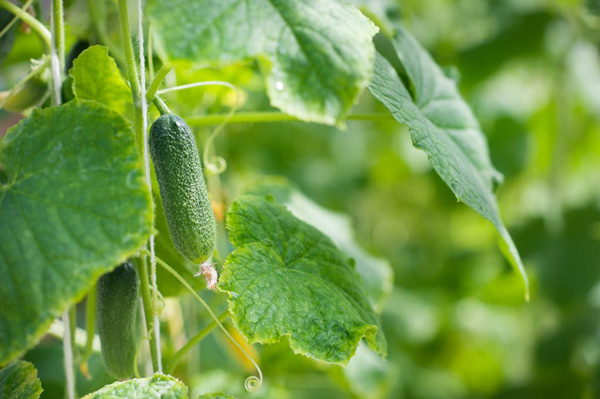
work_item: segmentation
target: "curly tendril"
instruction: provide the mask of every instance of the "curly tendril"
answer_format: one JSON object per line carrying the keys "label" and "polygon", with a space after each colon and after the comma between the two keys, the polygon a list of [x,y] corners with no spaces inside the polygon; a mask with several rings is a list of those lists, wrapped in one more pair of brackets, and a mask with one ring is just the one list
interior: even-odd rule
{"label": "curly tendril", "polygon": [[[158,264],[171,274],[182,284],[207,311],[213,319],[214,321],[227,337],[244,355],[254,366],[257,370],[258,376],[251,376],[246,379],[244,385],[247,390],[252,392],[257,390],[262,386],[263,378],[262,371],[256,362],[252,357],[231,335],[219,320],[210,307],[187,282],[184,278],[160,258],[156,257],[157,264]],[[147,254],[150,252],[145,249],[141,249],[140,252]]]}
{"label": "curly tendril", "polygon": [[[258,390],[261,387],[262,383],[262,376],[261,374],[260,379],[258,377],[254,376],[249,376],[245,381],[244,385],[246,390],[250,392],[254,392]],[[260,373],[260,368],[259,371]]]}

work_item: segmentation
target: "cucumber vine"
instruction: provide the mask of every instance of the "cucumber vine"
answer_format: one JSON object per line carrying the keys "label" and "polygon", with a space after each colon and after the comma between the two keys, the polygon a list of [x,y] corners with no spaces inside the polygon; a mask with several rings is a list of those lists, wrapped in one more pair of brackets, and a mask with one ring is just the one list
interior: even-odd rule
{"label": "cucumber vine", "polygon": [[[242,386],[260,397],[278,397],[281,372],[318,374],[355,397],[383,398],[383,393],[365,391],[372,377],[382,390],[393,371],[382,359],[389,355],[397,360],[399,344],[393,326],[396,315],[383,313],[389,300],[407,297],[402,276],[394,283],[394,272],[421,269],[419,247],[403,244],[412,231],[390,238],[391,224],[412,225],[387,204],[395,190],[380,191],[376,201],[360,189],[385,186],[410,176],[415,182],[400,195],[431,203],[443,190],[423,171],[431,169],[455,197],[490,223],[483,228],[462,215],[453,217],[481,234],[482,260],[513,268],[520,301],[530,299],[529,278],[516,244],[504,223],[495,191],[504,178],[493,162],[483,129],[447,68],[442,68],[402,23],[411,13],[371,10],[366,2],[336,0],[231,2],[216,0],[21,1],[0,0],[0,33],[0,70],[9,72],[0,99],[0,109],[20,116],[0,142],[0,275],[9,277],[0,281],[0,367],[0,393],[13,380],[29,381],[33,399],[40,397],[35,370],[25,361],[47,334],[61,337],[65,382],[59,387],[67,399],[128,397],[185,399],[189,384],[195,397],[212,384],[244,396],[240,377],[252,372]],[[347,208],[359,220],[356,235],[349,218],[322,207],[300,191],[300,186],[338,208]],[[374,256],[357,243],[361,239],[375,249],[380,242],[395,241],[385,258]],[[427,156],[427,166],[417,167],[420,158],[404,148],[404,137]],[[338,162],[344,178],[334,180],[326,164]],[[444,237],[454,234],[454,219],[444,225]],[[231,368],[220,376],[206,372],[205,368]],[[379,207],[395,211],[390,217],[378,215]],[[227,340],[210,336],[217,327]],[[416,304],[428,310],[429,297]],[[265,177],[264,171],[288,175]],[[476,252],[476,244],[459,253]],[[405,267],[398,259],[416,263]]]}

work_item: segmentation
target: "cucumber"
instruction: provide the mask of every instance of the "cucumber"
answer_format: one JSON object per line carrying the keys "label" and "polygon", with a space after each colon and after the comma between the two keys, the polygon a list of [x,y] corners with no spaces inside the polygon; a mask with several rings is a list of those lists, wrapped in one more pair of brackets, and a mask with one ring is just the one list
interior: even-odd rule
{"label": "cucumber", "polygon": [[107,371],[114,377],[118,379],[126,379],[132,376],[137,343],[136,324],[136,317],[139,300],[139,281],[136,268],[131,262],[127,262],[100,277],[97,286],[97,303],[96,308],[98,329],[101,345],[102,354]]}
{"label": "cucumber", "polygon": [[216,242],[216,224],[214,215],[204,179],[194,136],[189,127],[182,118],[172,114],[165,114],[156,119],[150,128],[149,143],[149,148],[155,170],[167,222],[173,243],[180,254],[196,264],[206,261],[213,252]]}

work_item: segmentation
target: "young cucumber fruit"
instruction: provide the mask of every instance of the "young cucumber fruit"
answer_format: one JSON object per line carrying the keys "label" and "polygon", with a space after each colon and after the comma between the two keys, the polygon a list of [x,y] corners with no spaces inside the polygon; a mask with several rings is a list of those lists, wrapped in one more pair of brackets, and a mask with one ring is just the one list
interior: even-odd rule
{"label": "young cucumber fruit", "polygon": [[136,268],[131,262],[127,262],[99,278],[97,286],[97,321],[102,353],[107,371],[114,377],[118,379],[125,379],[132,376],[135,357],[137,347],[136,318],[139,300],[139,282]]}
{"label": "young cucumber fruit", "polygon": [[216,242],[216,225],[211,203],[209,199],[194,136],[189,127],[182,118],[172,114],[166,114],[159,117],[151,126],[149,138],[149,147],[156,174],[166,218],[171,236],[174,244],[179,253],[194,263],[201,263],[208,259],[213,252]]}

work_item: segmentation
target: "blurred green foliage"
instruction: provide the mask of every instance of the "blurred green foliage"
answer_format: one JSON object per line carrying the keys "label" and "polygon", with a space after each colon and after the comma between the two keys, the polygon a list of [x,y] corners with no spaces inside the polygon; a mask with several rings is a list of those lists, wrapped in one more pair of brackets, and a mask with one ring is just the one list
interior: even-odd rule
{"label": "blurred green foliage", "polygon": [[[245,393],[242,380],[253,371],[217,331],[191,352],[175,373],[192,387],[192,396],[219,390],[245,398],[438,398],[567,399],[600,397],[600,7],[595,0],[373,0],[353,2],[383,23],[400,21],[427,47],[442,66],[459,68],[461,91],[478,116],[487,135],[494,164],[506,178],[497,192],[503,216],[516,242],[532,282],[532,301],[524,302],[519,279],[497,249],[493,227],[456,199],[432,170],[425,156],[412,148],[406,128],[394,122],[347,122],[347,130],[302,122],[228,125],[216,143],[216,153],[226,159],[229,167],[222,176],[208,179],[213,199],[226,206],[260,176],[284,176],[319,205],[351,216],[358,240],[371,254],[388,259],[394,270],[394,288],[381,316],[389,347],[389,357],[383,361],[361,346],[355,362],[345,369],[294,355],[285,342],[256,348],[266,381],[259,393]],[[183,84],[203,80],[224,79],[242,87],[243,110],[270,110],[257,64],[247,62],[221,71],[178,64],[176,76],[169,76],[169,84]],[[209,321],[205,312],[184,296],[179,302],[167,301],[164,313],[165,358]],[[227,112],[236,99],[225,87],[195,89],[164,95],[168,104],[185,118],[205,113]],[[44,342],[25,358],[36,365],[45,390],[41,398],[61,397],[56,359],[61,357],[58,342]],[[41,50],[35,41],[18,30],[14,48],[3,68],[1,88],[9,87],[18,76],[14,69]],[[366,91],[353,112],[385,112],[382,106]],[[108,382],[104,373],[91,383],[80,375],[78,392],[84,394]],[[218,261],[222,261],[230,248],[221,229]],[[224,309],[223,295],[204,294],[215,308]],[[197,128],[199,143],[203,143],[211,129]],[[97,370],[97,356],[91,360],[90,371]]]}

